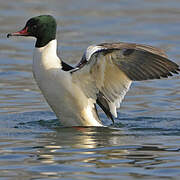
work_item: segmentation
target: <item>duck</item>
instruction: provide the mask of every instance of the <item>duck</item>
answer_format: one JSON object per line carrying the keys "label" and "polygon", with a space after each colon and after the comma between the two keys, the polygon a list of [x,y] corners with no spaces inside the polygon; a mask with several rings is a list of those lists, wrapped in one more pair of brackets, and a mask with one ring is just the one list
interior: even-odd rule
{"label": "duck", "polygon": [[14,36],[34,37],[36,41],[33,53],[33,61],[32,68],[34,78],[48,104],[52,109],[63,126],[71,127],[74,126],[104,126],[98,114],[98,109],[102,109],[106,116],[114,123],[114,119],[118,117],[117,111],[120,107],[121,102],[128,91],[133,81],[140,81],[165,78],[172,76],[180,71],[179,65],[169,59],[163,50],[149,45],[122,42],[104,43],[88,46],[79,63],[73,66],[68,64],[57,55],[57,41],[56,36],[57,24],[55,18],[50,15],[40,15],[29,19],[22,30],[12,33],[7,34],[7,37]]}

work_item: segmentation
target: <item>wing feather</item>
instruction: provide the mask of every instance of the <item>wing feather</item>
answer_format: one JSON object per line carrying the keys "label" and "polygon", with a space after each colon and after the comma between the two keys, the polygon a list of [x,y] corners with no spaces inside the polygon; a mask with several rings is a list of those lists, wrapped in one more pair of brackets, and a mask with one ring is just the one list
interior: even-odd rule
{"label": "wing feather", "polygon": [[73,72],[72,76],[75,83],[79,83],[79,85],[83,90],[87,97],[97,100],[98,103],[108,117],[112,118],[111,113],[117,118],[116,108],[119,108],[122,101],[130,86],[132,81],[138,81],[152,79],[160,79],[161,77],[165,77],[172,76],[172,73],[178,73],[180,67],[175,63],[169,60],[163,50],[151,46],[129,43],[104,43],[97,46],[90,46],[85,53],[82,60],[79,64],[83,62],[83,66],[79,66],[79,70]]}

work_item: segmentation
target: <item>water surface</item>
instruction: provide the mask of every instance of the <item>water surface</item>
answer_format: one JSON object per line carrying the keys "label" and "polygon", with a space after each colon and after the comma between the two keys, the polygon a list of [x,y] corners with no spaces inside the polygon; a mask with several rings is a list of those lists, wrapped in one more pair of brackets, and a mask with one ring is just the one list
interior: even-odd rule
{"label": "water surface", "polygon": [[[171,59],[180,65],[180,35],[179,30],[180,4],[179,0],[148,0],[121,1],[115,0],[75,0],[50,1],[32,0],[8,0],[0,2],[0,35],[0,108],[0,180],[23,179],[80,179],[84,180],[101,179],[105,180],[114,179],[125,179],[129,180],[142,179],[179,179],[180,171],[180,76],[167,79],[133,83],[122,104],[118,114],[115,125],[103,128],[64,128],[46,103],[33,79],[31,69],[34,39],[17,38],[7,39],[5,34],[21,29],[29,17],[41,14],[53,14],[57,20],[58,26],[58,54],[71,65],[77,63],[88,45],[104,42],[114,42],[119,41],[143,43],[163,48]],[[101,113],[101,118],[106,125],[112,123]]]}

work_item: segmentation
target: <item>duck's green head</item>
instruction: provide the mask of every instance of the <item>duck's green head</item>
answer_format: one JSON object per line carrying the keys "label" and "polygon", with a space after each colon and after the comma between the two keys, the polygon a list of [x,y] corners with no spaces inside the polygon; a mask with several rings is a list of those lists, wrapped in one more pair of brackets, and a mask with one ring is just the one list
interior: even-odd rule
{"label": "duck's green head", "polygon": [[34,37],[37,39],[35,47],[42,47],[44,46],[52,40],[56,38],[56,22],[54,18],[50,15],[41,15],[32,18],[28,20],[24,28],[20,31],[13,33],[8,34],[7,37],[12,36],[29,36]]}

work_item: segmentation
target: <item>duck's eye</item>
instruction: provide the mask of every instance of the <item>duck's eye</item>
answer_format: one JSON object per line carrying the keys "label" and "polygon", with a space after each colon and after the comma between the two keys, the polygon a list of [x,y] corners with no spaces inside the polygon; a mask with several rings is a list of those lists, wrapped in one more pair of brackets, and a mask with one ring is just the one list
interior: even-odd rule
{"label": "duck's eye", "polygon": [[32,28],[32,30],[36,30],[37,29],[37,25],[33,25]]}

